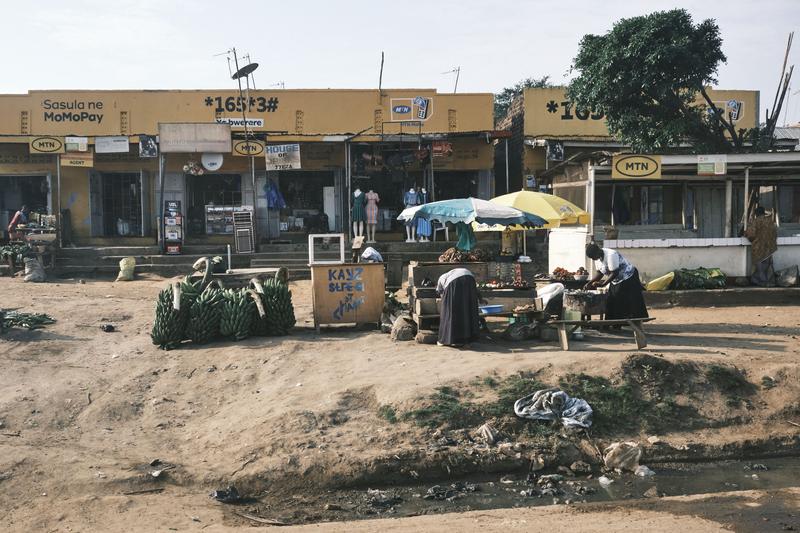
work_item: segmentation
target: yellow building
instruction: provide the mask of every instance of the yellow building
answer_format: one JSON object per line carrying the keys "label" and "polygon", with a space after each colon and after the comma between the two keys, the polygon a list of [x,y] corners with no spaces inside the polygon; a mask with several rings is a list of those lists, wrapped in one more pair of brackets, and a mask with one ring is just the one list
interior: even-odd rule
{"label": "yellow building", "polygon": [[[380,194],[379,231],[396,231],[393,222],[402,205],[403,192],[413,186],[429,188],[432,200],[471,195],[488,198],[493,195],[492,94],[440,94],[430,89],[381,90],[252,90],[243,98],[230,90],[155,91],[34,91],[21,95],[0,95],[0,224],[23,203],[39,212],[64,213],[62,224],[69,241],[80,244],[154,244],[163,201],[180,202],[188,242],[229,242],[231,229],[212,214],[242,206],[254,208],[259,240],[293,237],[310,229],[345,231],[349,224],[350,193],[357,187]],[[156,147],[159,125],[182,124],[227,124],[229,141],[221,158],[197,151],[197,144]],[[300,163],[283,170],[267,170],[264,146],[299,144]],[[244,113],[253,143],[245,143]],[[286,206],[278,209],[275,192],[280,192]]]}
{"label": "yellow building", "polygon": [[[597,150],[619,151],[626,148],[609,133],[603,112],[576,108],[567,96],[565,87],[525,89],[522,95],[513,102],[506,117],[497,127],[513,132],[508,144],[509,189],[513,191],[536,183],[538,175],[577,153]],[[759,91],[751,91],[711,89],[708,94],[718,108],[734,115],[735,128],[754,128],[759,122]],[[498,145],[498,174],[504,171],[504,148]]]}

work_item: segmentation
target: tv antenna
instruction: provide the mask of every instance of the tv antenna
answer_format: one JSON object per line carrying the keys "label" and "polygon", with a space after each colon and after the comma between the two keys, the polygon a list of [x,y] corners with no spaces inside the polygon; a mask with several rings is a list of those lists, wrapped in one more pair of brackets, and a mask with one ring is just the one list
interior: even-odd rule
{"label": "tv antenna", "polygon": [[[249,92],[252,85],[255,91],[255,85],[253,73],[258,67],[258,63],[250,62],[250,54],[245,54],[243,58],[247,63],[241,67],[239,66],[238,55],[235,47],[232,48],[223,53],[215,54],[215,57],[225,55],[227,59],[229,74],[233,80],[236,80],[238,84],[239,96],[237,103],[237,108],[241,107],[245,139],[249,139],[250,135],[246,115],[250,100]],[[231,55],[232,57],[235,70],[231,70]],[[242,82],[243,77],[245,81],[244,88]]]}
{"label": "tv antenna", "polygon": [[457,66],[452,69],[452,70],[441,73],[444,74],[455,74],[455,80],[453,93],[455,94],[457,92],[458,82],[459,80],[461,67]]}

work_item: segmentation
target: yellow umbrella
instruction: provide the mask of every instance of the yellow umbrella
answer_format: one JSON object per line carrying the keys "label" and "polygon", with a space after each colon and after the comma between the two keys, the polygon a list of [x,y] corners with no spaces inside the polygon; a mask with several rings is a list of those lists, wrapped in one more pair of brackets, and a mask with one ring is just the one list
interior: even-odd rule
{"label": "yellow umbrella", "polygon": [[[512,207],[524,212],[536,215],[546,220],[547,224],[543,228],[553,228],[570,224],[589,224],[589,213],[568,201],[551,194],[529,191],[519,191],[490,199],[491,202]],[[520,227],[514,229],[524,229]]]}
{"label": "yellow umbrella", "polygon": [[[547,223],[543,228],[547,229],[569,224],[589,224],[589,213],[570,202],[554,195],[530,191],[519,191],[493,198],[489,201],[502,205],[513,207],[521,211],[535,215],[545,219]],[[473,228],[475,232],[492,231],[503,231],[507,229],[517,231],[527,229],[521,226],[505,226],[497,224],[492,225],[473,223]],[[527,255],[527,239],[524,239],[524,254]]]}

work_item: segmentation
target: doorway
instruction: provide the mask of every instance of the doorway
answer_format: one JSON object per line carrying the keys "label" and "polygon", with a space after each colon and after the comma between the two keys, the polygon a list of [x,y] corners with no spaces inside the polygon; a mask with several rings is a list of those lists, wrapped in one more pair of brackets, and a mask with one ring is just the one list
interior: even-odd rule
{"label": "doorway", "polygon": [[93,237],[113,237],[146,236],[149,231],[149,189],[147,185],[147,176],[145,172],[101,173],[92,172],[90,179],[91,233]]}
{"label": "doorway", "polygon": [[722,238],[725,234],[725,187],[720,187],[705,186],[694,188],[694,204],[696,207],[697,219],[696,223],[697,227],[697,236],[701,238]]}

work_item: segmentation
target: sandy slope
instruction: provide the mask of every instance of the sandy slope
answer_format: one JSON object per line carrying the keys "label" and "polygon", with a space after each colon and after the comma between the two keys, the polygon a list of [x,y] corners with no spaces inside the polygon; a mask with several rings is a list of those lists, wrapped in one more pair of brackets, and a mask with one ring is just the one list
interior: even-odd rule
{"label": "sandy slope", "polygon": [[[59,519],[74,526],[92,519],[96,506],[99,520],[114,512],[128,517],[146,501],[163,501],[167,495],[132,498],[119,496],[121,492],[149,487],[146,464],[156,458],[177,466],[165,474],[169,486],[183,486],[181,498],[204,494],[222,482],[291,475],[299,487],[345,480],[364,462],[393,450],[414,449],[423,432],[408,424],[390,425],[375,415],[379,405],[390,403],[402,406],[439,385],[468,380],[494,372],[503,377],[520,370],[543,370],[543,379],[580,371],[609,376],[632,351],[633,342],[623,338],[602,338],[574,344],[572,352],[560,352],[553,343],[480,343],[468,352],[409,343],[393,344],[387,336],[374,331],[328,330],[317,336],[311,329],[308,282],[293,284],[299,330],[288,338],[253,338],[239,344],[219,343],[164,352],[151,345],[149,335],[155,297],[165,280],[142,280],[126,284],[92,280],[31,285],[3,277],[0,284],[4,307],[47,312],[59,321],[41,332],[13,331],[0,340],[0,419],[5,436],[0,436],[0,505],[10,512],[0,517],[12,530],[61,529]],[[671,360],[715,361],[738,365],[757,384],[763,375],[780,376],[783,385],[762,394],[748,425],[669,438],[720,442],[773,434],[796,434],[798,429],[771,416],[799,398],[800,307],[654,310],[648,353],[659,353]],[[103,333],[98,326],[108,321],[118,326],[117,333]],[[102,522],[93,522],[92,530],[103,530]]]}

